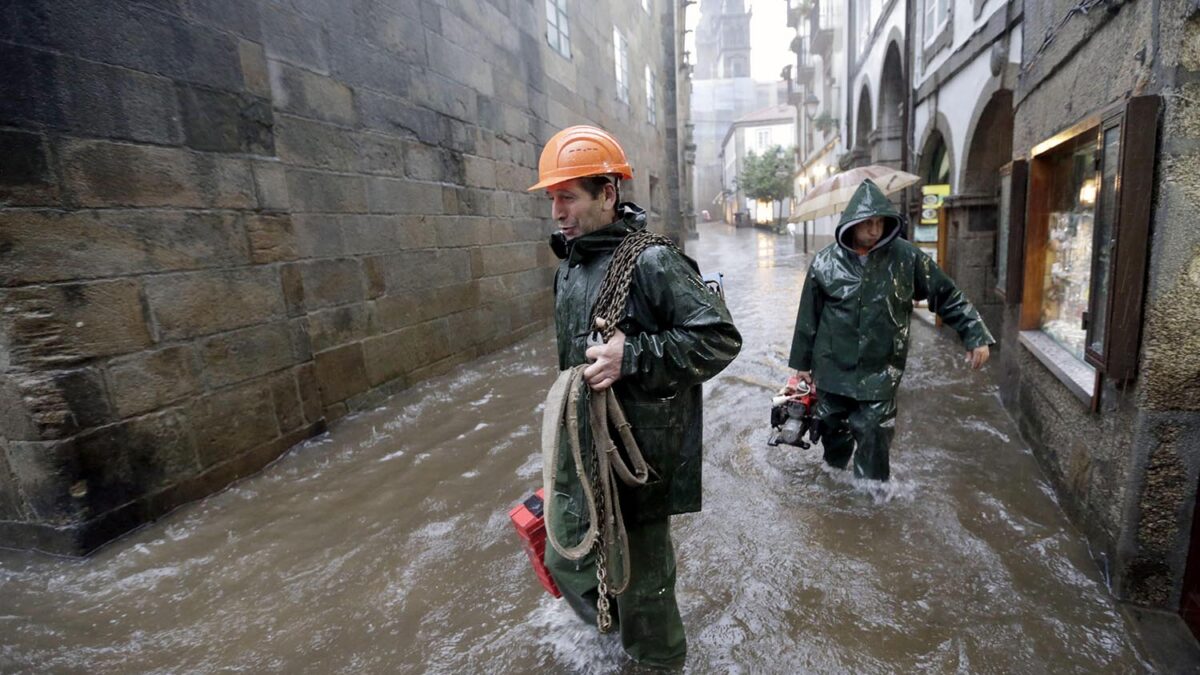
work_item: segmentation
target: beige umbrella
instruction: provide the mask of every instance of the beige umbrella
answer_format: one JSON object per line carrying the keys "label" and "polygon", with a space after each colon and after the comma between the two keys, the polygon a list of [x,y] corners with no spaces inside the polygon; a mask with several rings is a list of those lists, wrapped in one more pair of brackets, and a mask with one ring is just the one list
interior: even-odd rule
{"label": "beige umbrella", "polygon": [[812,220],[819,217],[838,213],[846,207],[854,193],[865,179],[871,179],[886,196],[920,182],[920,178],[915,175],[885,166],[869,165],[848,170],[827,179],[809,191],[796,207],[790,220],[797,221]]}

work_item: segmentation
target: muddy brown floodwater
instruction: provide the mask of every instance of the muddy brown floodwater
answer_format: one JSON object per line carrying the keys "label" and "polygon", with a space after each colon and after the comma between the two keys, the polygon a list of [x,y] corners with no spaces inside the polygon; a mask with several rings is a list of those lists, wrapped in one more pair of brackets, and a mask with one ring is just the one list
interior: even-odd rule
{"label": "muddy brown floodwater", "polygon": [[[260,474],[194,503],[80,561],[0,550],[0,672],[402,672],[423,673],[610,672],[630,669],[614,636],[599,636],[538,587],[505,512],[540,482],[538,439],[542,396],[556,374],[553,335],[548,331],[401,394],[379,409],[359,414],[294,449]],[[1149,671],[1080,534],[1070,526],[987,376],[967,370],[956,338],[915,319],[908,371],[901,388],[891,485],[881,488],[823,468],[818,451],[767,447],[769,395],[782,379],[806,259],[789,237],[712,225],[689,248],[705,270],[725,273],[729,304],[746,342],[739,359],[706,386],[704,512],[673,519],[679,566],[678,596],[689,639],[688,670],[695,673],[900,672],[1123,673]]]}

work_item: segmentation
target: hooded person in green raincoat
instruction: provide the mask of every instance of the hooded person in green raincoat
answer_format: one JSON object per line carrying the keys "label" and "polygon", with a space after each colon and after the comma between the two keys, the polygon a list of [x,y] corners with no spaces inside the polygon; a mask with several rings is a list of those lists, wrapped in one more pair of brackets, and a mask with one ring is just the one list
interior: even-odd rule
{"label": "hooded person in green raincoat", "polygon": [[886,481],[890,478],[889,450],[895,429],[895,394],[904,371],[909,342],[909,323],[915,300],[927,300],[930,308],[957,332],[967,351],[967,361],[978,370],[989,358],[989,348],[995,341],[974,307],[928,255],[899,236],[905,221],[875,183],[867,179],[856,191],[835,229],[835,242],[815,254],[804,283],[788,365],[797,371],[789,382],[789,389],[804,380],[818,391],[817,415],[825,463],[837,468],[846,468],[852,457],[855,477]]}
{"label": "hooded person in green raincoat", "polygon": [[[613,599],[612,618],[626,652],[639,663],[657,667],[681,667],[686,657],[686,639],[674,592],[676,569],[668,517],[701,509],[701,383],[723,370],[740,351],[741,338],[721,298],[705,286],[695,263],[673,247],[653,245],[640,254],[633,269],[624,317],[607,343],[588,347],[591,311],[615,251],[625,237],[646,227],[646,212],[632,203],[619,203],[619,179],[633,176],[622,149],[608,133],[594,127],[578,126],[559,131],[545,146],[539,164],[540,181],[529,190],[546,190],[553,203],[552,214],[558,228],[550,243],[560,262],[554,281],[558,364],[561,371],[590,362],[582,376],[593,393],[612,388],[625,413],[635,439],[650,468],[651,480],[643,486],[617,485],[627,531],[630,570],[628,590]],[[564,438],[546,498],[547,522],[560,542],[579,542],[590,525],[582,486]],[[579,560],[569,560],[547,545],[544,560],[564,598],[583,620],[596,624],[598,585],[594,550]],[[580,410],[580,444],[588,458],[592,441],[586,410]]]}

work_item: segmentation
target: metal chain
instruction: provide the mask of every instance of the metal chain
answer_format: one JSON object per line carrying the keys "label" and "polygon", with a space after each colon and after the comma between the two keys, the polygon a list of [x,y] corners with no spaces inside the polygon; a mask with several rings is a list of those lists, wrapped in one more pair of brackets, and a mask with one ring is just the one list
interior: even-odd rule
{"label": "metal chain", "polygon": [[[674,242],[667,237],[644,230],[640,230],[626,236],[614,253],[591,312],[590,324],[594,330],[598,330],[606,343],[617,329],[617,323],[624,318],[624,312],[637,260],[641,253],[652,246],[665,246],[678,250]],[[604,319],[603,328],[597,325],[597,319]]]}
{"label": "metal chain", "polygon": [[[595,544],[596,558],[596,570],[598,597],[597,602],[597,627],[601,633],[608,633],[612,627],[612,620],[608,595],[607,572],[607,553],[608,541],[605,530],[605,523],[597,523],[598,533]],[[598,518],[606,518],[605,511],[605,496],[602,482],[605,478],[602,473],[600,454],[594,442],[592,446],[594,477],[593,484],[599,487],[595,490],[596,512]],[[589,403],[592,394],[588,389]]]}
{"label": "metal chain", "polygon": [[[607,270],[591,312],[590,323],[593,329],[599,332],[604,343],[611,338],[623,316],[637,260],[641,253],[652,246],[659,245],[676,248],[674,242],[663,236],[644,230],[628,234],[614,253]],[[596,574],[598,585],[597,612],[597,625],[600,632],[606,633],[613,629],[609,597],[607,561],[609,541],[607,535],[608,523],[598,524],[599,534],[595,542],[596,560]],[[602,475],[599,453],[593,451],[593,466],[597,485],[610,478]],[[606,518],[604,487],[595,491],[598,514]],[[602,324],[596,319],[604,319]]]}

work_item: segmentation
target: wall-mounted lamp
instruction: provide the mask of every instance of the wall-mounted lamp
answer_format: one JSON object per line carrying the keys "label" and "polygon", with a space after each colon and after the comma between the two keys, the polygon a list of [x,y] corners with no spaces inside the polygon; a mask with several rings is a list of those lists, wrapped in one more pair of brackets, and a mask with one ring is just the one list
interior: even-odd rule
{"label": "wall-mounted lamp", "polygon": [[811,120],[815,115],[820,104],[819,100],[810,90],[803,102],[803,106],[807,117]]}

